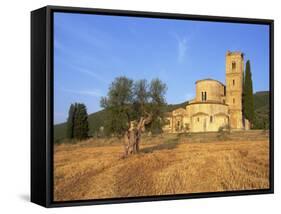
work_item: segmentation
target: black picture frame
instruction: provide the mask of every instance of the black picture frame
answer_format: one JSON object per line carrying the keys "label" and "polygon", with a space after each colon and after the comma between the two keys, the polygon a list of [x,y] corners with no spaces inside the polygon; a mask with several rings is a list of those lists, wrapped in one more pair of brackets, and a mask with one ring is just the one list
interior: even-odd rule
{"label": "black picture frame", "polygon": [[[85,205],[119,203],[153,201],[197,198],[218,197],[261,194],[274,193],[274,74],[274,21],[267,19],[256,19],[232,17],[207,16],[152,12],[119,10],[99,9],[73,7],[51,6],[47,6],[31,12],[31,201],[45,207],[55,207]],[[270,94],[270,165],[270,171],[269,175],[270,183],[270,188],[266,189],[238,191],[199,193],[153,196],[103,199],[56,202],[53,201],[53,136],[53,74],[53,12],[63,12],[89,14],[94,14],[120,16],[156,18],[207,21],[217,22],[240,23],[262,24],[270,27]]]}

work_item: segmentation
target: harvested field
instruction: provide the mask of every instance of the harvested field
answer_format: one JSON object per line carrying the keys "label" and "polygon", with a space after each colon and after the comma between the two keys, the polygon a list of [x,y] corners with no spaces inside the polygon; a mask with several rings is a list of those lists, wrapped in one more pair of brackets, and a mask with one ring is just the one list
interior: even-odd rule
{"label": "harvested field", "polygon": [[92,139],[74,144],[67,144],[55,145],[54,152],[54,200],[59,201],[108,198],[174,194],[239,190],[262,189],[269,188],[269,142],[267,134],[263,132],[250,132],[242,136],[238,134],[229,136],[223,140],[210,136],[181,136],[174,134],[152,137],[144,137],[141,146],[141,153],[122,159],[123,144],[116,139]]}

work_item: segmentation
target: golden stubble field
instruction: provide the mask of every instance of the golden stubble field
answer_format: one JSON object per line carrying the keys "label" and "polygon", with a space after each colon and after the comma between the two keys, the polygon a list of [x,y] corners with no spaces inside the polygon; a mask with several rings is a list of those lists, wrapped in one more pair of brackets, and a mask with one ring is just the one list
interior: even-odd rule
{"label": "golden stubble field", "polygon": [[121,158],[123,151],[123,145],[116,139],[91,139],[75,144],[67,144],[55,145],[54,150],[54,200],[59,201],[125,197],[173,194],[207,192],[238,190],[263,189],[269,188],[269,142],[268,137],[263,137],[261,132],[258,137],[247,138],[247,136],[238,141],[233,139],[217,140],[209,138],[208,140],[196,139],[184,136],[172,135],[166,135],[155,137],[145,137],[141,145],[141,150],[140,154],[131,156],[125,159]]}

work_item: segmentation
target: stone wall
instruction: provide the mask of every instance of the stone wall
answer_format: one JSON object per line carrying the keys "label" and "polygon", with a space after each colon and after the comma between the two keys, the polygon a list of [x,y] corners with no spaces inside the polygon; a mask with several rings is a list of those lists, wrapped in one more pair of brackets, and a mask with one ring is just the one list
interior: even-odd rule
{"label": "stone wall", "polygon": [[187,110],[191,116],[190,117],[190,131],[193,132],[217,131],[218,131],[221,126],[226,126],[228,123],[228,117],[229,119],[228,110],[228,106],[224,104],[218,103],[209,103],[205,102],[207,103],[198,103],[192,104],[187,106]]}

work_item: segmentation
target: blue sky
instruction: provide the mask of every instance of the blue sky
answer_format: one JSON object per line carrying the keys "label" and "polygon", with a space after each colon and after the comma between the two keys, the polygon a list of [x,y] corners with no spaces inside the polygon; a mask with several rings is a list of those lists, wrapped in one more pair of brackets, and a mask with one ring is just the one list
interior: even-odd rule
{"label": "blue sky", "polygon": [[178,103],[194,98],[195,92],[195,80],[210,78],[225,82],[225,55],[227,50],[244,52],[245,60],[250,59],[254,86],[254,91],[269,90],[269,26],[263,25],[228,23],[142,18],[94,15],[63,13],[54,13],[54,123],[65,122],[70,104],[76,102],[82,102],[86,104],[89,114],[101,109],[99,102],[102,95],[106,96],[109,85],[117,76],[124,75],[135,80],[143,78],[149,80],[158,77],[168,85],[166,97],[167,104]]}

